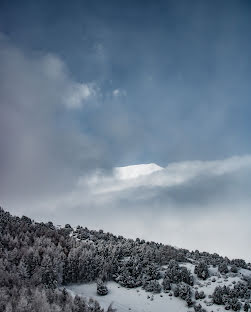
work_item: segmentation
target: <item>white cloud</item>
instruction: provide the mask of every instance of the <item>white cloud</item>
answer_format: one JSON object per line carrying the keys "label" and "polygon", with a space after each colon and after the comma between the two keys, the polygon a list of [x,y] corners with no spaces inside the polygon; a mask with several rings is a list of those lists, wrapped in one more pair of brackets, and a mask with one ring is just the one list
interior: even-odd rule
{"label": "white cloud", "polygon": [[55,55],[51,54],[47,54],[41,57],[41,70],[47,75],[48,79],[51,79],[56,81],[59,80],[66,80],[67,70],[65,65],[62,60]]}
{"label": "white cloud", "polygon": [[[248,222],[250,197],[249,193],[251,166],[251,154],[214,161],[191,161],[169,164],[165,169],[155,164],[144,164],[132,166],[114,168],[113,172],[107,173],[100,169],[94,174],[79,178],[79,182],[72,191],[61,198],[54,206],[73,211],[73,215],[68,217],[76,223],[84,223],[91,227],[102,228],[106,230],[131,237],[140,237],[150,240],[156,240],[186,248],[215,252],[232,257],[243,257],[251,260],[251,254],[246,248],[251,232]],[[78,216],[82,216],[81,221]],[[233,240],[235,245],[231,245]]]}
{"label": "white cloud", "polygon": [[96,86],[92,83],[81,83],[75,80],[69,73],[66,65],[58,56],[51,54],[24,50],[15,46],[5,37],[0,35],[0,148],[1,152],[0,161],[0,194],[2,199],[12,197],[35,196],[39,193],[58,191],[62,186],[69,185],[70,181],[76,178],[76,172],[95,166],[95,162],[100,163],[104,157],[103,145],[97,143],[98,139],[93,138],[76,127],[68,109],[78,109],[96,96]]}
{"label": "white cloud", "polygon": [[121,89],[114,89],[112,93],[114,97],[120,97],[124,96],[124,98],[127,94],[127,92],[125,90]]}
{"label": "white cloud", "polygon": [[159,166],[153,163],[149,164],[143,164],[113,168],[112,174],[106,175],[101,170],[97,170],[92,176],[84,177],[80,177],[79,183],[83,188],[87,185],[90,192],[96,194],[101,193],[118,192],[127,189],[142,187],[161,187],[171,188],[179,185],[186,184],[195,179],[206,176],[207,177],[218,177],[237,172],[243,169],[251,169],[251,158],[250,154],[245,156],[237,156],[221,160],[211,161],[190,161],[175,163],[171,163],[165,168]]}
{"label": "white cloud", "polygon": [[71,79],[67,70],[66,66],[61,59],[56,56],[52,54],[48,54],[43,56],[41,60],[41,69],[45,74],[54,87],[57,86],[58,95],[61,96],[61,100],[68,109],[81,109],[87,101],[93,98],[97,95],[97,86],[93,83],[83,83],[77,82]]}
{"label": "white cloud", "polygon": [[250,242],[251,229],[249,225],[250,215],[251,155],[247,155],[212,161],[191,161],[176,163],[170,163],[167,167],[163,168],[155,164],[143,164],[132,166],[114,168],[112,171],[98,170],[94,173],[79,177],[78,182],[61,195],[42,200],[22,202],[12,206],[13,208],[35,217],[39,216],[43,220],[47,220],[49,213],[51,219],[58,223],[66,223],[79,224],[97,229],[101,228],[108,231],[134,238],[138,236],[150,240],[155,240],[185,248],[202,250],[219,253],[231,257],[241,257],[251,260],[251,253],[246,247]]}
{"label": "white cloud", "polygon": [[78,109],[82,108],[86,101],[91,97],[95,96],[96,92],[94,88],[91,84],[77,83],[73,83],[69,88],[64,100],[67,108],[72,109]]}

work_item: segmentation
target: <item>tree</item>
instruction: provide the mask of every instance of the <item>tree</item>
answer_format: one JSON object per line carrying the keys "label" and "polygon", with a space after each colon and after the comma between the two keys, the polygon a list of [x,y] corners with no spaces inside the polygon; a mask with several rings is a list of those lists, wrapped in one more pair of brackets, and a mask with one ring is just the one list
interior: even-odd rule
{"label": "tree", "polygon": [[245,302],[244,307],[243,307],[245,312],[248,312],[250,309],[250,304],[247,302]]}
{"label": "tree", "polygon": [[161,286],[157,280],[149,280],[151,281],[146,281],[146,282],[143,286],[143,288],[147,291],[155,293],[160,293],[161,291]]}
{"label": "tree", "polygon": [[7,305],[5,309],[5,312],[13,312],[12,304],[10,302],[8,303],[7,304]]}
{"label": "tree", "polygon": [[167,276],[166,275],[163,279],[162,285],[164,292],[166,292],[170,290],[171,290],[171,282],[169,277]]}
{"label": "tree", "polygon": [[238,267],[234,264],[232,265],[230,270],[232,271],[230,272],[237,273],[238,271]]}
{"label": "tree", "polygon": [[199,293],[196,289],[195,294],[195,298],[196,300],[203,299],[205,298],[205,294],[204,291],[200,291]]}
{"label": "tree", "polygon": [[108,294],[108,289],[106,285],[105,285],[103,281],[99,280],[98,279],[97,286],[97,294],[103,296]]}
{"label": "tree", "polygon": [[178,263],[174,260],[171,260],[165,273],[165,277],[169,277],[171,283],[178,283],[183,282],[187,284],[192,286],[193,284],[193,277],[190,272],[186,267],[180,267]]}
{"label": "tree", "polygon": [[21,279],[25,279],[29,278],[29,274],[28,271],[27,266],[23,259],[22,258],[18,266],[18,272]]}
{"label": "tree", "polygon": [[207,264],[203,261],[200,261],[195,267],[194,272],[198,277],[204,280],[206,280],[209,276],[209,272]]}
{"label": "tree", "polygon": [[226,262],[222,262],[220,265],[219,263],[218,270],[220,273],[224,273],[225,274],[229,272],[228,267]]}
{"label": "tree", "polygon": [[25,312],[29,311],[30,307],[29,309],[27,298],[26,298],[23,296],[21,296],[18,303],[16,307],[16,312]]}

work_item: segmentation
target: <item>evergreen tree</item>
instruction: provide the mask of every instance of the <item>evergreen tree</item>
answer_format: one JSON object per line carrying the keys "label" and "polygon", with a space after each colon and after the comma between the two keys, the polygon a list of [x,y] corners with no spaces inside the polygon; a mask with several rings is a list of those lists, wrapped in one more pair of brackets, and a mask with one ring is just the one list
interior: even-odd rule
{"label": "evergreen tree", "polygon": [[201,261],[195,266],[195,268],[194,273],[197,274],[198,277],[204,280],[206,280],[209,276],[209,272],[208,267],[206,263],[207,262]]}
{"label": "evergreen tree", "polygon": [[102,280],[98,280],[97,285],[97,294],[101,296],[103,296],[108,294],[108,289],[107,287]]}

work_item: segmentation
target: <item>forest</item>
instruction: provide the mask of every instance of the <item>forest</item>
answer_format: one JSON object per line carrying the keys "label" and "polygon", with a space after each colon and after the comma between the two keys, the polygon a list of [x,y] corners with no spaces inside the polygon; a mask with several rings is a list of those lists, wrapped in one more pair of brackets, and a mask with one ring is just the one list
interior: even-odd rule
{"label": "forest", "polygon": [[[79,226],[74,229],[68,224],[62,227],[55,226],[52,222],[36,222],[25,216],[21,217],[14,216],[0,208],[0,311],[7,312],[35,312],[56,311],[75,312],[104,311],[97,301],[69,294],[64,286],[75,283],[97,282],[97,292],[101,295],[107,295],[107,290],[105,285],[107,281],[115,281],[123,287],[132,288],[140,286],[147,291],[154,293],[167,292],[184,300],[188,307],[193,306],[195,311],[204,311],[196,301],[205,298],[204,292],[193,291],[194,276],[205,281],[210,275],[209,266],[216,268],[220,274],[236,274],[240,269],[251,270],[251,264],[241,259],[230,259],[216,254],[175,248],[171,246],[139,239],[133,240],[107,233],[101,230],[97,231]],[[245,312],[250,310],[251,277],[244,277],[242,281],[235,284],[232,288],[224,286],[216,286],[211,298],[214,304],[224,305],[226,310],[230,309],[237,311],[243,308]],[[185,262],[196,264],[193,273],[181,264]],[[114,311],[112,304],[107,311]]]}

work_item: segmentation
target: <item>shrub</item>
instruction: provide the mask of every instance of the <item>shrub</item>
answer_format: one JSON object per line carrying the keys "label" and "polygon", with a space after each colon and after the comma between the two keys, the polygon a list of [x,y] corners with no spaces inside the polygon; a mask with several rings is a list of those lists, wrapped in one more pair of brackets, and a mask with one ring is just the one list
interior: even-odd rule
{"label": "shrub", "polygon": [[197,274],[198,277],[204,280],[206,280],[209,276],[209,272],[207,264],[203,261],[204,262],[199,262],[195,267],[194,273]]}

